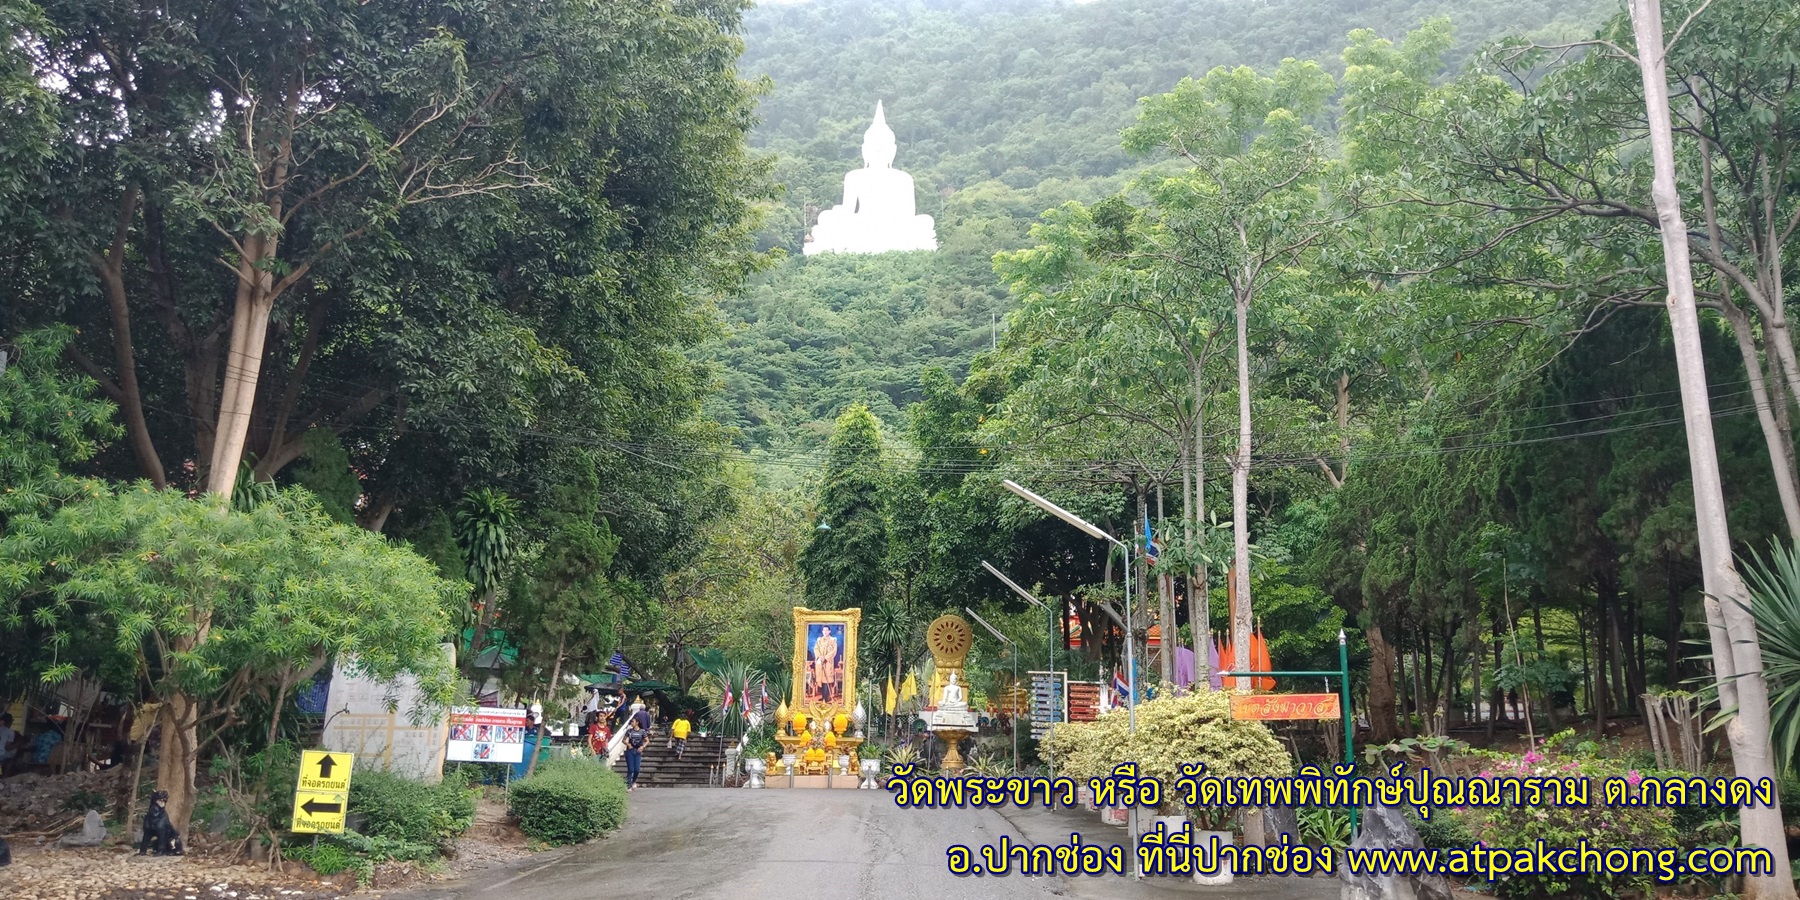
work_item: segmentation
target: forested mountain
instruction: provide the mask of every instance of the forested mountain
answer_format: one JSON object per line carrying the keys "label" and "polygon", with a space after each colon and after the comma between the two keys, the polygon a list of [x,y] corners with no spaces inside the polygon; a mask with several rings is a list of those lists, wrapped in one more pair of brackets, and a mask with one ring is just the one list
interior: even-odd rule
{"label": "forested mountain", "polygon": [[[1286,0],[1254,4],[1216,0],[1102,0],[1083,4],[1047,0],[818,0],[760,6],[746,15],[743,74],[770,79],[751,142],[772,154],[786,197],[769,213],[760,245],[783,248],[793,256],[724,308],[730,333],[701,354],[720,367],[725,390],[711,402],[712,414],[740,430],[740,443],[784,453],[817,451],[835,415],[850,401],[866,402],[888,425],[902,424],[898,411],[918,396],[922,369],[939,365],[960,376],[1011,305],[990,264],[994,253],[1027,246],[1030,226],[1044,210],[1068,200],[1094,201],[1123,189],[1130,173],[1145,163],[1122,150],[1118,134],[1137,116],[1138,100],[1219,65],[1270,65],[1285,57],[1314,58],[1336,72],[1347,33],[1364,26],[1395,37],[1432,15],[1452,16],[1457,38],[1446,58],[1457,67],[1481,46],[1505,34],[1570,40],[1582,35],[1615,7],[1604,0],[1526,0],[1502,5],[1461,0]],[[914,259],[894,254],[877,259],[799,259],[800,244],[813,215],[840,200],[844,171],[859,164],[858,148],[877,99],[883,99],[900,144],[896,165],[916,177],[920,212],[937,216],[941,252]]]}

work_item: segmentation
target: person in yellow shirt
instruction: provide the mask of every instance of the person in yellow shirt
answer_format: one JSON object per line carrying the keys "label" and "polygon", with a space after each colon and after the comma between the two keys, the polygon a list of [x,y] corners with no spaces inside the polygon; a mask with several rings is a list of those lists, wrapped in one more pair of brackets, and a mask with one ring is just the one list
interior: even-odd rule
{"label": "person in yellow shirt", "polygon": [[686,742],[692,727],[685,711],[679,714],[676,721],[672,724],[670,732],[671,736],[671,745],[674,747],[677,759],[681,759],[685,751]]}

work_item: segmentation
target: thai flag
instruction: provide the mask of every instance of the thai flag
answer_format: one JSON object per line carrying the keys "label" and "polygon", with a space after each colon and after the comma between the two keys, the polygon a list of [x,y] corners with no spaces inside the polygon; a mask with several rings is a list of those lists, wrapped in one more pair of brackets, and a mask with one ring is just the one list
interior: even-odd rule
{"label": "thai flag", "polygon": [[1150,566],[1154,566],[1158,563],[1161,547],[1155,540],[1151,522],[1146,512],[1144,523],[1144,530],[1147,562]]}
{"label": "thai flag", "polygon": [[1120,698],[1120,702],[1126,705],[1132,704],[1134,698],[1130,698],[1130,691],[1128,682],[1122,672],[1115,671],[1112,681],[1112,689],[1116,696]]}
{"label": "thai flag", "polygon": [[631,674],[630,670],[621,651],[616,651],[611,657],[608,662],[608,666],[616,668],[622,676],[629,678]]}
{"label": "thai flag", "polygon": [[743,713],[747,716],[751,709],[751,696],[749,676],[747,675],[743,684],[740,699]]}
{"label": "thai flag", "polygon": [[727,682],[724,688],[721,707],[722,712],[729,712],[734,699],[733,692],[731,685]]}

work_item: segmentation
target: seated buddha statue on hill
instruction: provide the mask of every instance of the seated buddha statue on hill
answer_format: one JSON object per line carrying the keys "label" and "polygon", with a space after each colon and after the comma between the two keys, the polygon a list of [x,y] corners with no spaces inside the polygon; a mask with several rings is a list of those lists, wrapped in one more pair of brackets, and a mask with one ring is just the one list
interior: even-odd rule
{"label": "seated buddha statue on hill", "polygon": [[935,226],[931,216],[916,214],[914,181],[910,175],[893,167],[897,146],[895,135],[886,123],[882,102],[878,101],[873,122],[865,133],[862,148],[864,168],[852,170],[845,176],[843,202],[821,213],[803,248],[806,255],[832,252],[857,253],[936,249]]}

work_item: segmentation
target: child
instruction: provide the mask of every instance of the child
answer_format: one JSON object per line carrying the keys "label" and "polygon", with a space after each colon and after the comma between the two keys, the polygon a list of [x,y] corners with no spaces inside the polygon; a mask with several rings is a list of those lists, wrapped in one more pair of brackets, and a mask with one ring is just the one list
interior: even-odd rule
{"label": "child", "polygon": [[679,761],[683,757],[687,740],[692,727],[685,711],[682,711],[671,727],[671,744],[674,748],[676,757]]}

